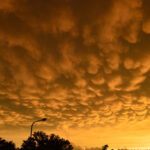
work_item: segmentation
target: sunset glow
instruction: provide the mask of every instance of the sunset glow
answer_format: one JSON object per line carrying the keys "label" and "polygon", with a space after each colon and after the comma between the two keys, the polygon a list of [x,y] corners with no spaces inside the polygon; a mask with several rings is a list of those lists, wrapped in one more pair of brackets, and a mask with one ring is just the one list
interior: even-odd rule
{"label": "sunset glow", "polygon": [[20,147],[21,142],[30,135],[30,127],[33,121],[43,118],[47,118],[46,122],[39,122],[34,126],[33,131],[42,130],[48,134],[55,133],[63,137],[68,139],[77,147],[100,147],[105,144],[108,144],[110,148],[141,147],[150,147],[150,0],[0,0],[0,130],[0,137],[13,141]]}

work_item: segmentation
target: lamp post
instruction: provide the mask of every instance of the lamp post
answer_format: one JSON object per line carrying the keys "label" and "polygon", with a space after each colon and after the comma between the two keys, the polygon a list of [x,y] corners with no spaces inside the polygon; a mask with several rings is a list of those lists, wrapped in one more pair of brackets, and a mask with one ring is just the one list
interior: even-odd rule
{"label": "lamp post", "polygon": [[36,122],[45,121],[48,119],[46,118],[42,118],[44,119],[37,120],[33,122],[31,126],[31,130],[30,137],[32,137],[32,130],[33,126]]}

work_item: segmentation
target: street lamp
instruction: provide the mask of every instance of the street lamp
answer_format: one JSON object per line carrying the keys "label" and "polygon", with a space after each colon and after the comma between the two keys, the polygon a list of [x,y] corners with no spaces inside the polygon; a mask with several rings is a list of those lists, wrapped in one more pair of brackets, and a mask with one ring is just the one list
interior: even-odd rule
{"label": "street lamp", "polygon": [[33,126],[36,122],[45,121],[48,119],[46,118],[44,118],[33,122],[31,126],[31,130],[30,137],[32,137],[32,130]]}

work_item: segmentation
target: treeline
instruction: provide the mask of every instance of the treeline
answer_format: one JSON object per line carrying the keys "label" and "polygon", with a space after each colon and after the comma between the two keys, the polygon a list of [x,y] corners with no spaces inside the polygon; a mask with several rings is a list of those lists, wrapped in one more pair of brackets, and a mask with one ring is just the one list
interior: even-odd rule
{"label": "treeline", "polygon": [[[16,148],[15,144],[11,141],[7,141],[1,138],[0,139],[0,150],[75,150],[69,141],[59,137],[60,136],[58,136],[54,134],[48,135],[41,131],[37,131],[39,132],[35,132],[32,136],[33,137],[30,137],[26,140],[24,140],[20,148]],[[109,145],[106,145],[101,148],[102,150],[106,150],[108,146]]]}

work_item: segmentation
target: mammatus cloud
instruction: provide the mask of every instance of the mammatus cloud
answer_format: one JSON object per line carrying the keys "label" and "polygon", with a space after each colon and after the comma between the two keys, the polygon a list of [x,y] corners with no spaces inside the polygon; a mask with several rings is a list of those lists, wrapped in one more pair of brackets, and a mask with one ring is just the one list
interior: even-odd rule
{"label": "mammatus cloud", "polygon": [[27,127],[34,120],[45,117],[49,120],[43,125],[55,129],[88,129],[96,127],[102,127],[119,124],[120,122],[129,123],[145,120],[149,117],[149,101],[150,97],[149,92],[149,79],[150,63],[149,40],[150,27],[149,4],[148,0],[136,0],[132,1],[126,0],[110,0],[106,1],[102,0],[92,2],[83,0],[82,2],[78,0],[49,1],[35,0],[31,1],[7,0],[0,2],[0,102],[0,115],[2,119],[0,123],[1,128],[5,128],[8,124],[10,126]]}

